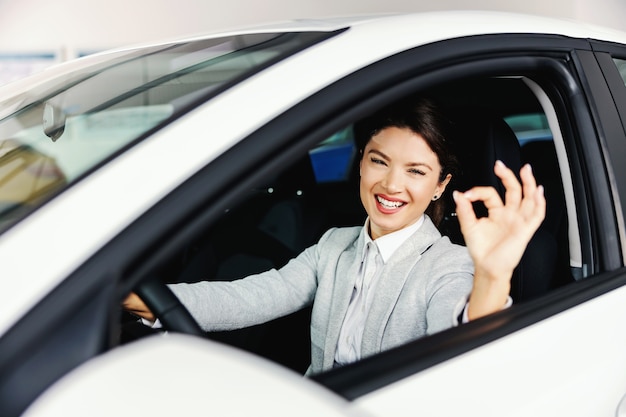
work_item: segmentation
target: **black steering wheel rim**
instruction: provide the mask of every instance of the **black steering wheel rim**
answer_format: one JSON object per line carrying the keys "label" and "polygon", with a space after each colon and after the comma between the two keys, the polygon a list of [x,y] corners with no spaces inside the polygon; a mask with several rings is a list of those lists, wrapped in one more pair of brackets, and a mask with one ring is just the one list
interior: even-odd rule
{"label": "black steering wheel rim", "polygon": [[135,292],[144,302],[152,312],[161,322],[166,330],[198,336],[204,337],[205,333],[187,310],[166,284],[157,279],[151,279],[143,282],[136,288]]}

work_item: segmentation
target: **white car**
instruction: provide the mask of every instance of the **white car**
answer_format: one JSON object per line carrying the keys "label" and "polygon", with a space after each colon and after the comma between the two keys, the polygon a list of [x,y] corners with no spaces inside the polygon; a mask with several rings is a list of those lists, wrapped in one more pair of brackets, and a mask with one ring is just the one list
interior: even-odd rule
{"label": "white car", "polygon": [[[623,265],[626,253],[626,34],[581,24],[535,17],[483,12],[449,12],[348,19],[308,20],[118,50],[78,59],[0,88],[0,416],[198,415],[339,416],[626,416],[626,270]],[[512,167],[528,161],[546,190],[549,212],[513,277],[513,306],[493,315],[424,338],[323,374],[302,377],[310,356],[308,310],[242,331],[204,334],[167,289],[165,283],[233,279],[280,265],[316,240],[330,226],[364,224],[353,171],[357,158],[351,129],[354,122],[380,107],[415,93],[430,96],[442,106],[454,126],[450,138],[456,143],[463,172],[452,186],[460,189],[483,183],[499,186],[489,174],[497,157]],[[156,332],[122,311],[121,302],[131,290],[141,293],[169,331]],[[444,219],[441,230],[462,244],[452,208]]]}

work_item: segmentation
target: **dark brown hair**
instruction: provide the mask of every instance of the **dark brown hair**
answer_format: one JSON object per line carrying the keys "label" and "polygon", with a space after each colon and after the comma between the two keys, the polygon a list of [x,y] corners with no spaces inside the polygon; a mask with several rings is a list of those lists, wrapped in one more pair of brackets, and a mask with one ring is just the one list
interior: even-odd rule
{"label": "dark brown hair", "polygon": [[[362,158],[364,149],[371,138],[384,129],[389,127],[406,128],[422,136],[428,145],[437,156],[442,168],[439,177],[440,182],[444,181],[448,174],[455,175],[457,171],[458,163],[450,144],[446,139],[446,133],[448,129],[448,123],[432,100],[425,98],[412,98],[389,106],[356,123],[354,127],[354,133],[357,146]],[[445,213],[445,200],[440,198],[431,202],[425,212],[432,220],[435,225],[439,225]]]}

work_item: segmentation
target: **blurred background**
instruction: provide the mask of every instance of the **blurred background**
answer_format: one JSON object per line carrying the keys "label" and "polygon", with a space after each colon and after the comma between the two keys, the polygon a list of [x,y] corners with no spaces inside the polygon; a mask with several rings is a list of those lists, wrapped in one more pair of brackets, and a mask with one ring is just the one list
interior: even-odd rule
{"label": "blurred background", "polygon": [[65,0],[0,0],[0,86],[58,62],[115,47],[243,26],[291,19],[383,13],[461,9],[506,11],[571,19],[626,31],[626,0],[441,0],[428,2],[424,0],[269,0],[231,0],[224,2],[193,0],[111,0],[105,1]]}

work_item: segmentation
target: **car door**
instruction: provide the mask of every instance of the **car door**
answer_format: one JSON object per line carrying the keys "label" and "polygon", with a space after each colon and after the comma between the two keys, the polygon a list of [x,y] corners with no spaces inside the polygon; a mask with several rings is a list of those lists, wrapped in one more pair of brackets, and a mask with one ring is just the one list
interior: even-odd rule
{"label": "car door", "polygon": [[[621,122],[622,127],[625,126],[624,122],[626,119],[626,73],[625,69],[626,57],[626,48],[622,45],[604,42],[595,42],[593,45],[596,59],[601,68],[605,80],[611,91],[611,95]],[[614,192],[619,195],[619,206],[623,213],[625,201],[626,187],[625,181],[626,175],[623,164],[620,160],[619,155],[624,155],[626,151],[626,145],[622,137],[618,134],[606,139],[607,152],[610,157],[613,168]],[[621,416],[626,414],[626,394],[625,394],[616,415]],[[619,131],[619,125],[615,129]]]}

